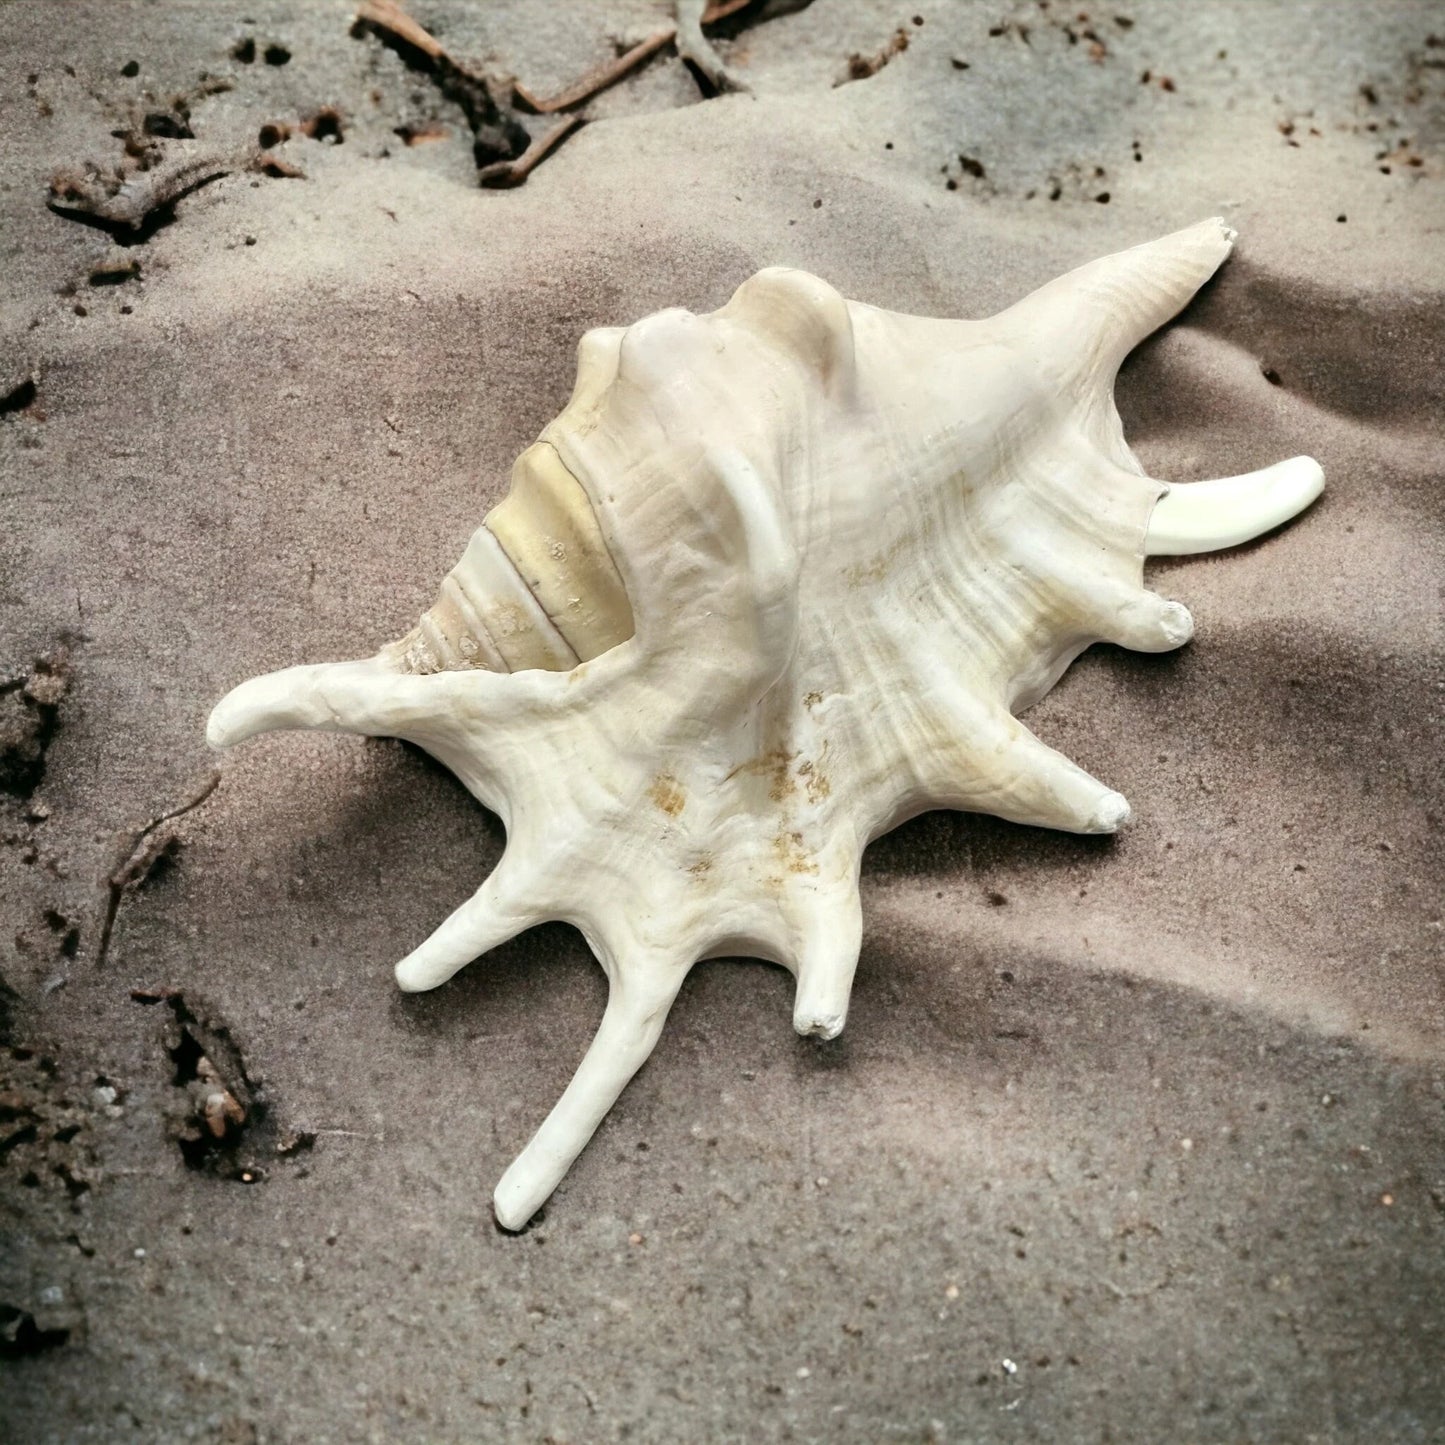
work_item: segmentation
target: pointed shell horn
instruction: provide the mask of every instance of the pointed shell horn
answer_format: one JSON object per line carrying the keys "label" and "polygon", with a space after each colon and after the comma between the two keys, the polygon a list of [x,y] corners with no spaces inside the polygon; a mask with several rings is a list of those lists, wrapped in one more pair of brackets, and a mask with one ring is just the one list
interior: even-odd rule
{"label": "pointed shell horn", "polygon": [[1156,240],[1089,262],[1037,289],[999,317],[1024,334],[1034,333],[1042,362],[1058,372],[1061,385],[1074,385],[1080,379],[1097,388],[1111,387],[1122,360],[1148,336],[1176,315],[1211,277],[1231,251],[1237,234],[1217,216]]}

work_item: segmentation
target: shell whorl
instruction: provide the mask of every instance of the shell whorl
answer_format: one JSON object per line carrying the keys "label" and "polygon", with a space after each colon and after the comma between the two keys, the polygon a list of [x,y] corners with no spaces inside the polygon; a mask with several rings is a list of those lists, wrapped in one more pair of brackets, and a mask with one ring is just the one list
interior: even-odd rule
{"label": "shell whorl", "polygon": [[627,594],[585,491],[549,443],[539,440],[514,463],[509,494],[484,518],[455,567],[443,580],[436,602],[393,650],[403,669],[417,675],[475,667],[505,673],[534,669],[566,671],[632,637],[633,620]]}

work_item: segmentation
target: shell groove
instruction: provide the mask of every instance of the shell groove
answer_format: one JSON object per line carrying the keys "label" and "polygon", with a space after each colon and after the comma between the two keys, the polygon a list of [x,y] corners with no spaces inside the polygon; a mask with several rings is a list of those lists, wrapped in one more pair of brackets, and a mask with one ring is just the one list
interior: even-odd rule
{"label": "shell groove", "polygon": [[276,726],[321,727],[404,737],[434,753],[506,824],[508,846],[495,872],[396,972],[404,989],[435,987],[479,954],[544,919],[570,921],[584,933],[610,979],[609,1002],[598,1034],[566,1092],[496,1189],[498,1220],[518,1229],[545,1200],[652,1047],[689,966],[700,958],[743,953],[776,961],[797,975],[795,1028],[831,1038],[842,1029],[863,933],[858,874],[866,842],[924,808],[954,807],[1074,832],[1112,832],[1129,814],[1124,798],[1039,740],[1013,715],[1041,697],[1082,650],[1097,640],[1153,652],[1181,646],[1193,632],[1188,610],[1143,588],[1145,553],[1226,546],[1286,521],[1320,493],[1319,466],[1302,457],[1247,477],[1173,488],[1146,476],[1125,443],[1111,389],[1127,351],[1179,310],[1228,253],[1233,234],[1213,220],[1079,269],[985,322],[905,317],[850,300],[806,272],[765,269],[708,316],[674,310],[583,337],[573,398],[516,465],[510,495],[489,514],[418,628],[368,661],[296,668],[243,684],[217,706],[208,735],[219,746]]}

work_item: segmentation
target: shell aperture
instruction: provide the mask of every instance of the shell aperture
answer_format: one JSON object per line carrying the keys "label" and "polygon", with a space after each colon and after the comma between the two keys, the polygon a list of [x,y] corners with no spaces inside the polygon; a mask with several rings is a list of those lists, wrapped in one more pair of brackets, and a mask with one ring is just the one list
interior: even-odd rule
{"label": "shell aperture", "polygon": [[1146,476],[1126,444],[1111,392],[1119,364],[1136,344],[1179,311],[1228,254],[1234,235],[1217,219],[1077,269],[985,322],[906,317],[852,301],[803,271],[763,270],[708,316],[674,310],[583,337],[573,398],[516,466],[511,494],[490,513],[417,629],[368,660],[290,668],[240,685],[214,709],[207,738],[221,748],[271,728],[309,727],[402,737],[430,751],[505,823],[508,845],[494,873],[395,970],[404,990],[433,988],[477,956],[543,920],[570,921],[585,935],[610,980],[604,1018],[570,1085],[495,1191],[498,1222],[520,1229],[550,1194],[654,1045],[689,967],[700,958],[745,954],[785,965],[797,978],[794,1027],[830,1039],[842,1029],[863,934],[858,871],[869,840],[927,808],[959,808],[1071,832],[1111,832],[1129,816],[1126,800],[1038,739],[1013,715],[1041,697],[1091,642],[1162,652],[1189,641],[1188,610],[1143,588],[1144,556],[1230,546],[1278,526],[1320,495],[1322,472],[1306,457],[1247,476],[1171,487]]}

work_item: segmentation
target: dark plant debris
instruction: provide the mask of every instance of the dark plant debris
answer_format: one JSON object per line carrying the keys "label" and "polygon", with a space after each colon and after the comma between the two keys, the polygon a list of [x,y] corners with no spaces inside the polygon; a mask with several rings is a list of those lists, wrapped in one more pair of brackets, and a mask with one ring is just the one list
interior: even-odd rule
{"label": "dark plant debris", "polygon": [[0,1046],[8,1046],[14,1038],[15,1020],[21,1001],[20,995],[0,975]]}
{"label": "dark plant debris", "polygon": [[122,247],[143,244],[176,218],[176,205],[184,197],[240,167],[239,158],[210,150],[188,152],[158,156],[143,165],[129,153],[118,166],[107,171],[93,165],[59,171],[52,177],[48,206],[59,215],[108,232]]}
{"label": "dark plant debris", "polygon": [[33,404],[37,397],[37,385],[34,378],[28,376],[0,397],[0,416],[9,415],[25,410]]}
{"label": "dark plant debris", "polygon": [[143,133],[147,136],[174,140],[194,139],[194,133],[190,127],[187,115],[173,112],[151,112],[144,116],[142,124]]}
{"label": "dark plant debris", "polygon": [[299,166],[270,152],[263,152],[256,157],[254,168],[260,173],[274,179],[305,179],[305,171]]}
{"label": "dark plant debris", "polygon": [[0,676],[0,792],[28,800],[44,776],[46,754],[54,736],[58,722],[60,704],[70,685],[69,650],[63,643],[33,662],[28,670]]}
{"label": "dark plant debris", "polygon": [[911,38],[907,27],[900,25],[880,50],[869,56],[856,52],[849,55],[844,71],[834,82],[835,87],[854,81],[870,78],[878,73],[896,56],[907,50]]}
{"label": "dark plant debris", "polygon": [[1016,35],[1024,44],[1032,45],[1030,26],[1024,23],[1010,19],[998,23],[990,27],[987,33],[990,38],[1001,38],[1012,34]]}
{"label": "dark plant debris", "polygon": [[473,156],[478,169],[519,159],[531,144],[531,136],[510,109],[510,85],[489,76],[478,67],[450,56],[446,48],[394,0],[362,0],[352,32],[356,36],[374,35],[401,57],[408,67],[432,76],[443,96],[461,108],[473,135]]}
{"label": "dark plant debris", "polygon": [[63,1328],[41,1328],[31,1313],[8,1303],[0,1303],[0,1356],[13,1357],[38,1354],[63,1345],[69,1340],[70,1330]]}
{"label": "dark plant debris", "polygon": [[301,121],[298,127],[299,133],[316,140],[340,145],[344,139],[343,117],[339,110],[331,106],[323,106]]}
{"label": "dark plant debris", "polygon": [[447,139],[451,133],[450,128],[441,122],[431,121],[399,126],[393,131],[407,146],[411,147]]}
{"label": "dark plant debris", "polygon": [[152,819],[130,837],[122,860],[109,876],[107,906],[102,925],[96,959],[96,967],[103,967],[106,962],[120,908],[127,894],[141,887],[161,870],[173,863],[181,848],[180,836],[167,825],[198,807],[208,799],[220,782],[219,772],[212,774],[200,790],[185,803]]}
{"label": "dark plant debris", "polygon": [[59,938],[59,951],[65,958],[74,958],[78,953],[81,934],[79,925],[65,914],[54,908],[47,908],[44,914],[44,920],[48,929]]}
{"label": "dark plant debris", "polygon": [[128,257],[107,260],[92,268],[88,280],[91,287],[115,286],[140,277],[141,265],[139,259]]}
{"label": "dark plant debris", "polygon": [[302,1129],[288,1129],[275,1144],[275,1151],[278,1155],[287,1156],[313,1149],[317,1136],[315,1131]]}
{"label": "dark plant debris", "polygon": [[182,1102],[172,1112],[170,1131],[188,1167],[247,1183],[258,1182],[265,1173],[249,1156],[256,1146],[253,1130],[266,1118],[267,1105],[229,1028],[216,1014],[180,991],[135,989],[130,993],[133,1001],[148,1005],[164,1003],[170,1012],[161,1036],[171,1071],[169,1083],[182,1094]]}
{"label": "dark plant debris", "polygon": [[542,136],[537,137],[519,157],[512,161],[500,161],[481,168],[478,173],[479,184],[488,187],[510,187],[522,184],[532,170],[568,136],[585,123],[585,116],[574,114],[561,120]]}
{"label": "dark plant debris", "polygon": [[16,1180],[22,1189],[63,1188],[73,1209],[101,1178],[91,1123],[98,1110],[115,1110],[123,1092],[102,1075],[95,1076],[94,1087],[78,1091],[63,1077],[56,1058],[37,1049],[11,1044],[0,1050],[0,1177]]}

